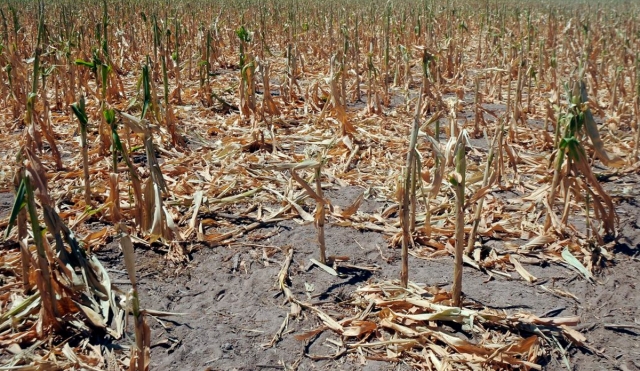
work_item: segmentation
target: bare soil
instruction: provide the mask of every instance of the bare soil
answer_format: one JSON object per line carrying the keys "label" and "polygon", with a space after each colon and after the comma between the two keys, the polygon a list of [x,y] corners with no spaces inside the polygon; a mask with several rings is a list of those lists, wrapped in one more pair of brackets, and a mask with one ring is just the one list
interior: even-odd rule
{"label": "bare soil", "polygon": [[14,197],[13,194],[9,193],[0,193],[0,219],[3,219],[10,215],[10,214],[12,207]]}
{"label": "bare soil", "polygon": [[[340,320],[341,314],[333,309],[359,286],[369,281],[396,279],[399,275],[399,250],[389,249],[382,234],[329,225],[326,229],[327,255],[349,256],[351,264],[363,266],[380,266],[378,272],[350,271],[345,278],[335,277],[310,264],[309,259],[318,257],[314,225],[300,225],[290,220],[251,232],[263,235],[280,230],[277,235],[257,243],[250,243],[251,233],[244,242],[230,247],[202,248],[193,254],[189,265],[177,265],[167,262],[162,252],[147,248],[136,248],[142,307],[188,314],[157,321],[152,318],[152,370],[276,370],[297,365],[299,370],[410,370],[408,365],[361,359],[351,355],[336,359],[314,360],[310,356],[333,355],[336,351],[328,341],[333,335],[326,332],[305,342],[296,340],[293,335],[316,328],[319,324],[315,316],[305,313],[299,318],[290,320],[282,338],[271,348],[266,347],[282,325],[290,309],[277,289],[277,276],[288,245],[294,249],[293,262],[289,271],[292,290],[296,297],[320,305],[327,313]],[[614,264],[597,275],[598,283],[592,284],[567,267],[556,265],[537,266],[527,265],[526,269],[539,279],[536,284],[528,284],[513,272],[511,280],[500,277],[490,280],[488,275],[469,267],[464,269],[463,288],[465,297],[489,307],[512,312],[525,311],[539,316],[578,315],[583,319],[580,329],[600,355],[573,348],[567,349],[573,370],[640,370],[640,309],[640,296],[636,287],[636,278],[640,268],[640,261],[637,257],[640,240],[637,197],[619,199],[621,214],[620,232]],[[453,259],[423,260],[410,257],[410,279],[417,283],[449,287],[453,271]],[[96,252],[120,288],[127,289],[127,279],[119,247],[113,242]],[[348,206],[363,190],[353,187],[326,192],[335,205]],[[566,370],[557,350],[546,358],[545,370]],[[576,296],[579,300],[555,296],[541,289],[540,284],[565,290]],[[361,209],[371,211],[386,206],[383,202],[366,199]],[[267,262],[263,257],[264,248],[278,251]],[[627,328],[612,328],[616,325],[632,325]],[[500,241],[492,241],[498,249]]]}

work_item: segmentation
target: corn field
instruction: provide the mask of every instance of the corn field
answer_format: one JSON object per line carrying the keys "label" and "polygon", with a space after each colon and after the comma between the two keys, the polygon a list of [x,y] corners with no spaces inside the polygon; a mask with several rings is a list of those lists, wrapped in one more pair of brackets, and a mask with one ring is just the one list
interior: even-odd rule
{"label": "corn field", "polygon": [[[640,3],[628,1],[380,0],[342,2],[310,0],[173,1],[167,0],[2,0],[0,10],[0,200],[10,199],[0,216],[0,370],[155,370],[156,329],[200,315],[154,307],[140,272],[144,251],[156,251],[177,277],[186,275],[206,255],[225,250],[235,275],[249,276],[253,265],[275,264],[267,297],[280,296],[271,309],[284,312],[277,328],[249,354],[277,349],[289,337],[305,348],[324,335],[332,350],[275,365],[246,365],[247,369],[305,370],[336,362],[329,369],[359,369],[368,361],[382,361],[388,369],[455,370],[550,370],[551,359],[567,370],[579,353],[590,353],[606,369],[621,369],[620,357],[593,344],[578,312],[544,316],[535,305],[524,310],[500,309],[471,300],[466,272],[475,271],[489,281],[519,282],[549,295],[582,302],[570,289],[535,277],[542,267],[555,266],[589,287],[601,285],[638,246],[621,248],[637,197],[640,138]],[[381,235],[387,246],[355,246],[375,254],[376,262],[359,260],[331,238],[337,228]],[[295,230],[309,225],[314,254],[308,259],[302,246],[270,243],[289,224]],[[323,280],[347,287],[339,303],[315,302],[311,293]],[[450,267],[446,283],[440,286],[415,264],[438,260]],[[633,324],[597,322],[608,329],[638,332],[640,316],[636,310]],[[331,198],[343,189],[358,189],[358,196],[341,205]],[[113,245],[120,257],[117,267],[102,260],[100,252]],[[370,278],[351,285],[345,279],[361,273]],[[221,286],[221,278],[201,276],[197,279]],[[315,284],[304,276],[310,269],[319,272]]]}

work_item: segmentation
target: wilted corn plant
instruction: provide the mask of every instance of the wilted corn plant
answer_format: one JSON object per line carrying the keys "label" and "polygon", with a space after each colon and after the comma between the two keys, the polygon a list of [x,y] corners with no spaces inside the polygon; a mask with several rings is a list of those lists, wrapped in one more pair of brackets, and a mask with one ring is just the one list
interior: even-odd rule
{"label": "wilted corn plant", "polygon": [[[413,229],[413,225],[412,220],[415,220],[415,209],[416,199],[415,195],[417,182],[420,177],[420,170],[418,164],[418,156],[416,148],[420,126],[420,117],[422,98],[422,94],[419,94],[418,101],[416,105],[414,120],[411,132],[406,164],[403,177],[398,184],[397,194],[401,203],[400,214],[402,232],[401,271],[400,279],[402,287],[408,287],[409,268],[408,259],[408,249],[410,244],[414,244],[412,235]],[[414,212],[411,213],[410,205]],[[427,209],[430,206],[426,205]]]}
{"label": "wilted corn plant", "polygon": [[71,105],[72,110],[79,121],[79,129],[81,136],[81,149],[83,161],[84,198],[86,207],[91,207],[92,203],[91,196],[91,189],[89,173],[88,147],[87,138],[87,134],[88,118],[86,112],[84,95],[82,95],[78,101]]}
{"label": "wilted corn plant", "polygon": [[[336,60],[336,55],[332,56],[330,64],[331,66],[329,82],[331,91],[331,102],[340,124],[340,137],[351,135],[356,132],[356,130],[352,123],[348,119],[346,111],[346,97],[342,93],[342,89],[339,89],[337,84],[338,80],[341,75],[341,68]],[[333,72],[335,68],[336,72]]]}
{"label": "wilted corn plant", "polygon": [[[27,243],[27,237],[28,233],[27,226],[27,213],[25,208],[23,202],[14,202],[9,223],[9,227],[16,224],[18,229],[18,237],[17,235],[21,256],[21,269],[23,289],[23,293],[26,294],[31,290],[32,284],[29,277],[29,273],[31,264],[30,259],[30,252]],[[15,196],[16,200],[25,200],[26,186],[23,181],[24,177],[24,172],[21,167],[14,174],[13,184],[14,182]],[[4,237],[5,239],[9,238],[10,229],[12,228],[8,227],[5,231]]]}
{"label": "wilted corn plant", "polygon": [[[400,218],[402,231],[401,272],[400,282],[403,287],[407,287],[409,280],[408,248],[413,242],[413,233],[415,232],[417,203],[416,196],[418,187],[422,188],[422,165],[417,148],[418,135],[421,127],[420,120],[423,108],[422,102],[428,76],[427,71],[429,60],[426,56],[428,52],[424,51],[423,58],[423,74],[422,85],[419,92],[414,115],[414,119],[409,139],[409,146],[404,176],[398,183],[396,196],[401,205],[400,212]],[[428,236],[431,232],[430,209],[430,199],[438,193],[443,167],[439,166],[440,160],[438,142],[429,137],[434,150],[436,166],[436,176],[428,197],[424,200],[426,210],[424,228]],[[435,122],[439,132],[439,120],[442,114],[438,112],[432,116],[424,126],[428,126]]]}
{"label": "wilted corn plant", "polygon": [[141,230],[149,233],[152,242],[161,238],[167,241],[173,240],[176,228],[171,215],[164,206],[162,195],[168,191],[166,183],[156,157],[153,140],[153,130],[157,130],[157,126],[152,125],[145,117],[152,104],[152,93],[150,85],[150,71],[148,65],[144,65],[142,71],[143,104],[140,119],[124,112],[118,112],[128,130],[142,136],[150,176],[147,180],[143,193],[139,175],[128,157],[127,151],[121,141],[115,128],[112,132],[115,143],[114,147],[122,156],[129,169],[137,209],[135,213],[136,221]]}
{"label": "wilted corn plant", "polygon": [[[40,118],[39,114],[36,109],[38,97],[40,77],[45,78],[41,65],[43,50],[42,50],[45,34],[45,19],[44,2],[39,1],[37,7],[38,12],[37,35],[33,59],[32,84],[31,92],[27,95],[26,104],[26,113],[24,122],[27,127],[26,143],[29,148],[37,149],[41,154],[43,151],[43,144],[40,135],[42,134],[49,144],[56,163],[56,168],[61,170],[62,164],[60,154],[56,144],[55,138],[48,121],[46,115],[44,120]],[[46,98],[46,90],[42,93]],[[49,107],[45,107],[45,113],[48,108]]]}
{"label": "wilted corn plant", "polygon": [[177,17],[174,19],[175,41],[175,47],[174,52],[171,56],[174,66],[174,75],[176,82],[176,86],[172,95],[175,100],[176,104],[180,105],[183,104],[181,92],[182,90],[182,84],[180,62],[181,64],[180,53],[180,47],[181,25],[179,20]]}
{"label": "wilted corn plant", "polygon": [[[179,68],[179,28],[177,18],[175,21],[176,43],[174,52],[170,57],[169,54],[170,32],[167,31],[166,47],[161,45],[161,60],[163,83],[164,111],[164,123],[170,135],[172,143],[175,147],[180,147],[184,145],[184,142],[181,136],[177,133],[176,122],[177,120],[174,113],[171,101],[173,100],[178,104],[182,104],[180,75]],[[168,64],[170,59],[174,64],[174,74],[176,78],[176,87],[172,94],[172,98],[170,100],[169,93]],[[167,21],[165,18],[165,24]]]}
{"label": "wilted corn plant", "polygon": [[56,285],[51,274],[50,263],[45,250],[45,239],[43,239],[42,232],[38,217],[34,194],[34,188],[30,179],[43,181],[33,171],[27,172],[26,168],[22,180],[26,191],[17,193],[26,195],[26,199],[20,200],[16,199],[16,204],[21,205],[26,205],[30,219],[32,231],[37,253],[37,267],[40,274],[36,278],[36,284],[42,298],[42,307],[41,316],[42,326],[46,332],[53,330],[59,329],[58,319],[59,314],[57,310]]}
{"label": "wilted corn plant", "polygon": [[464,214],[466,174],[466,152],[465,148],[466,142],[466,131],[463,130],[458,137],[455,148],[455,171],[449,177],[449,181],[454,188],[456,201],[455,205],[455,252],[454,275],[452,290],[452,300],[454,306],[461,306],[462,277],[463,263],[463,257],[465,245],[464,239],[465,235],[464,228],[465,223],[464,218]]}
{"label": "wilted corn plant", "polygon": [[[554,174],[547,202],[547,214],[544,226],[545,232],[551,228],[560,231],[566,222],[570,207],[569,194],[573,191],[577,199],[582,199],[579,195],[581,189],[588,194],[593,203],[596,218],[601,222],[602,232],[609,234],[614,233],[617,218],[613,202],[592,171],[582,138],[585,132],[590,139],[597,156],[605,165],[618,166],[620,158],[610,157],[605,149],[596,124],[588,105],[586,86],[583,80],[574,80],[567,87],[568,104],[566,113],[560,117],[557,131],[562,133],[556,148]],[[558,220],[553,206],[561,179],[563,183],[564,197],[562,219]],[[594,227],[587,226],[597,236],[602,236]],[[577,177],[581,175],[582,179]]]}
{"label": "wilted corn plant", "polygon": [[110,109],[105,109],[103,112],[105,122],[109,127],[111,134],[112,168],[109,177],[110,193],[107,202],[111,207],[111,217],[114,224],[119,222],[121,218],[120,205],[120,201],[118,175],[118,155],[119,153],[116,142],[117,134],[117,127],[115,117],[115,111]]}
{"label": "wilted corn plant", "polygon": [[[492,167],[495,155],[495,148],[502,145],[502,140],[504,133],[504,120],[496,131],[498,132],[494,134],[494,138],[490,145],[486,161],[481,187],[477,192],[481,194],[476,206],[476,210],[474,216],[472,228],[468,238],[467,246],[465,252],[467,255],[471,256],[474,251],[476,236],[481,219],[481,215],[483,208],[485,196],[486,193],[493,182],[497,177],[495,171],[492,177],[491,174],[491,167]],[[484,137],[487,138],[487,133],[485,129],[484,133]]]}
{"label": "wilted corn plant", "polygon": [[[256,112],[255,74],[256,64],[251,54],[247,54],[247,48],[252,39],[250,34],[243,25],[235,32],[240,42],[239,51],[239,64],[241,81],[239,87],[240,105],[240,109],[244,119],[247,120]],[[258,135],[257,130],[254,126],[254,140],[258,140]]]}
{"label": "wilted corn plant", "polygon": [[[30,296],[20,305],[0,317],[0,329],[6,329],[11,325],[17,331],[23,331],[33,325],[32,315],[39,310],[39,315],[35,321],[37,340],[48,342],[52,334],[63,335],[73,331],[82,332],[89,328],[107,333],[117,339],[123,334],[116,319],[116,330],[107,326],[109,318],[119,318],[121,310],[111,304],[117,301],[107,272],[97,258],[82,247],[71,230],[65,225],[62,219],[54,209],[52,199],[49,195],[44,165],[29,147],[22,146],[19,170],[20,185],[17,191],[5,236],[9,236],[16,222],[21,229],[20,214],[25,207],[29,215],[35,249],[35,257],[31,257],[31,249],[24,243],[27,254],[21,255],[28,270],[27,274],[35,278],[37,292],[32,292],[30,287],[25,292]],[[42,214],[46,229],[41,228],[36,197],[42,208]],[[54,247],[49,244],[49,239],[54,240]]]}
{"label": "wilted corn plant", "polygon": [[150,356],[150,339],[151,333],[145,317],[145,313],[140,307],[135,266],[135,258],[133,244],[129,235],[124,234],[120,239],[120,243],[124,256],[125,265],[132,287],[127,296],[134,323],[135,344],[131,349],[131,356],[130,360],[129,371],[145,371],[149,370]]}
{"label": "wilted corn plant", "polygon": [[[316,201],[316,212],[314,220],[318,235],[318,241],[320,253],[320,262],[323,264],[327,264],[325,243],[324,231],[325,217],[326,210],[325,209],[326,202],[323,196],[321,181],[323,159],[319,160],[321,161],[311,160],[306,161],[291,167],[291,175],[303,188],[309,196]],[[296,170],[301,170],[304,169],[313,169],[316,188],[314,192],[313,188],[308,183],[297,174]]]}

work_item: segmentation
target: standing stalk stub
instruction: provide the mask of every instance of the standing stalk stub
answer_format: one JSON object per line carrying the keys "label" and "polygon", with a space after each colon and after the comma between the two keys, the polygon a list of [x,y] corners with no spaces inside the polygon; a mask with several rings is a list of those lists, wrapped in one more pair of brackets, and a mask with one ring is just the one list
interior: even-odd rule
{"label": "standing stalk stub", "polygon": [[452,298],[454,306],[461,306],[462,278],[464,244],[464,202],[465,184],[466,162],[466,155],[463,131],[458,138],[455,151],[456,155],[455,159],[456,165],[456,171],[450,175],[450,183],[454,186],[456,197],[456,215],[455,238],[455,254],[454,277],[452,289]]}

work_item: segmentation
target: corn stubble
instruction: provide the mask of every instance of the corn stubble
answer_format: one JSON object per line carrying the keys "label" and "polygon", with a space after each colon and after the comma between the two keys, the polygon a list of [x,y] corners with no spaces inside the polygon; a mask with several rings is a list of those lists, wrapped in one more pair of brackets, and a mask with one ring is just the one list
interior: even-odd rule
{"label": "corn stubble", "polygon": [[[521,263],[535,252],[535,262],[564,260],[588,280],[613,260],[611,239],[617,234],[616,196],[628,197],[601,184],[609,179],[638,172],[640,84],[638,5],[626,4],[622,14],[616,5],[575,16],[581,5],[437,3],[431,0],[328,2],[301,0],[292,3],[258,0],[210,2],[104,1],[95,4],[7,0],[0,5],[0,121],[4,126],[0,189],[14,189],[15,202],[9,216],[0,222],[5,231],[0,263],[0,345],[14,349],[9,367],[148,370],[150,335],[147,317],[169,314],[140,308],[135,268],[134,242],[162,247],[170,260],[181,264],[195,247],[229,245],[250,232],[285,219],[301,219],[316,226],[320,268],[339,278],[343,269],[372,269],[352,264],[336,250],[328,257],[325,228],[328,223],[386,234],[390,247],[401,247],[400,280],[366,283],[342,305],[343,319],[335,320],[324,310],[295,297],[288,285],[295,249],[288,249],[277,282],[292,310],[266,348],[276,346],[303,310],[318,316],[322,326],[296,336],[301,341],[328,330],[340,337],[335,355],[309,355],[315,359],[337,358],[352,353],[361,357],[404,362],[421,369],[538,368],[554,347],[568,365],[565,344],[592,349],[583,335],[573,329],[579,318],[543,318],[471,308],[463,295],[463,264],[495,276],[517,275],[531,283],[538,282]],[[410,258],[429,259],[453,256],[451,291],[412,283]],[[109,238],[119,238],[133,290],[124,295],[113,284],[92,250],[103,246]],[[133,319],[131,354],[115,356],[101,346],[71,346],[60,339],[93,331],[114,340],[126,336],[129,313]],[[361,186],[367,191],[342,210],[323,194],[328,184]],[[435,329],[450,322],[461,326],[480,342],[467,342]],[[359,209],[366,195],[384,199],[391,204],[384,211],[364,212]],[[251,219],[251,224],[220,223],[208,216],[226,212],[235,220]],[[505,201],[497,191],[512,191],[518,199]],[[506,241],[501,247],[485,246],[487,239]],[[88,221],[101,221],[102,230],[90,230]],[[17,351],[34,348],[33,358]],[[528,240],[516,248],[508,240]],[[315,214],[304,204],[313,201]]]}

